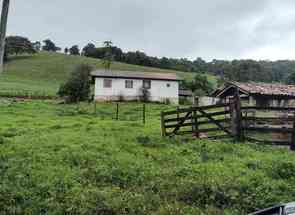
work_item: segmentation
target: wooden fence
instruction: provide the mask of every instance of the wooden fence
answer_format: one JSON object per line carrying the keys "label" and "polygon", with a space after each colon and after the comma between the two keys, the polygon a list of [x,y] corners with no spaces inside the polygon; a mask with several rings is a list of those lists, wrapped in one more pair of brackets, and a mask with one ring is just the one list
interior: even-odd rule
{"label": "wooden fence", "polygon": [[[201,106],[186,108],[178,108],[172,111],[166,111],[161,113],[161,120],[162,136],[170,136],[187,134],[199,138],[219,139],[222,138],[233,138],[239,141],[252,141],[258,143],[286,146],[290,146],[290,150],[295,150],[295,108],[279,107],[272,107],[242,106],[238,92],[237,90],[235,95],[230,102],[222,104],[206,106]],[[264,139],[269,134],[270,140]],[[255,135],[259,137],[265,137],[263,139],[255,137]]]}

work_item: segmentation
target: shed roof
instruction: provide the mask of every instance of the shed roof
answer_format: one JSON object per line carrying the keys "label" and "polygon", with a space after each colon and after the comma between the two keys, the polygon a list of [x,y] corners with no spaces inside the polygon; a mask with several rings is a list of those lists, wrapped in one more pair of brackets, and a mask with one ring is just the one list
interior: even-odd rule
{"label": "shed roof", "polygon": [[234,87],[238,87],[241,92],[245,94],[251,95],[256,94],[256,95],[277,96],[284,96],[295,97],[295,85],[272,84],[264,83],[258,83],[252,82],[246,83],[234,82],[230,82],[225,85],[225,87],[216,91],[215,92],[215,96],[220,97],[221,97],[230,90]]}
{"label": "shed roof", "polygon": [[91,76],[96,77],[113,78],[117,78],[136,79],[140,79],[159,80],[178,81],[183,80],[174,73],[152,73],[148,72],[130,71],[112,70],[106,71],[108,70],[96,70],[92,72],[91,71]]}

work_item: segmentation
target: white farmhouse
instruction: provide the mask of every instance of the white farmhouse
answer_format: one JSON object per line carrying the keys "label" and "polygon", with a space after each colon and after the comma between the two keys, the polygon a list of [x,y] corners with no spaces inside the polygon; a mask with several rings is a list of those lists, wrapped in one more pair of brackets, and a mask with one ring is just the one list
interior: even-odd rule
{"label": "white farmhouse", "polygon": [[96,70],[91,73],[92,77],[95,82],[95,86],[94,99],[98,101],[110,101],[122,99],[127,100],[138,100],[142,94],[142,88],[149,90],[149,101],[166,102],[168,99],[171,103],[178,104],[179,86],[179,81],[182,80],[178,78],[176,74],[170,73],[158,73],[136,72],[130,71],[100,70]]}

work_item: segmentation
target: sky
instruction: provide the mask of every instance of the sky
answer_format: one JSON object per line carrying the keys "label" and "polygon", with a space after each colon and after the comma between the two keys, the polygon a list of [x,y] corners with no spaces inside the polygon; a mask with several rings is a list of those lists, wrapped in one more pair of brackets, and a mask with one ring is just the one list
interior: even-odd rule
{"label": "sky", "polygon": [[182,0],[25,0],[11,0],[10,11],[7,31],[8,35],[18,35],[27,37],[32,41],[40,41],[49,38],[62,48],[78,44],[80,49],[90,42],[100,47],[103,41],[110,40],[124,51],[133,51],[140,50],[151,56],[195,59],[201,57],[208,61],[215,59],[249,59],[264,60],[295,59],[295,0]]}

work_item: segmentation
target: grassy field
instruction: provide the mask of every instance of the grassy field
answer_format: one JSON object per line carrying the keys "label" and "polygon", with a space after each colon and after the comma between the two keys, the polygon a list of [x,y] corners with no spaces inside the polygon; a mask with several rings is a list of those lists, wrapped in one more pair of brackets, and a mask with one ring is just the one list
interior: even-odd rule
{"label": "grassy field", "polygon": [[[55,53],[42,52],[31,56],[28,55],[11,57],[9,62],[5,66],[5,70],[4,74],[0,76],[0,94],[7,93],[25,94],[26,92],[44,95],[55,95],[61,83],[63,83],[75,66],[81,63],[86,63],[92,65],[96,68],[102,68],[101,60],[77,56],[72,56]],[[192,73],[188,73],[170,70],[165,70],[148,67],[145,67],[115,62],[112,66],[113,69],[136,71],[155,72],[176,72],[181,78],[190,79],[194,76]],[[208,76],[211,81],[215,83],[216,80],[214,76]]]}
{"label": "grassy field", "polygon": [[102,214],[107,215],[120,214],[217,214],[245,214],[257,208],[264,208],[280,202],[294,201],[295,191],[295,154],[286,149],[229,142],[211,142],[203,140],[195,140],[190,137],[176,138],[161,138],[160,133],[160,125],[159,112],[173,107],[154,104],[147,105],[147,122],[144,126],[141,121],[141,103],[120,104],[120,121],[114,120],[115,105],[110,103],[97,105],[97,115],[93,115],[93,105],[86,104],[74,105],[62,105],[54,101],[24,101],[0,100],[0,214]]}

